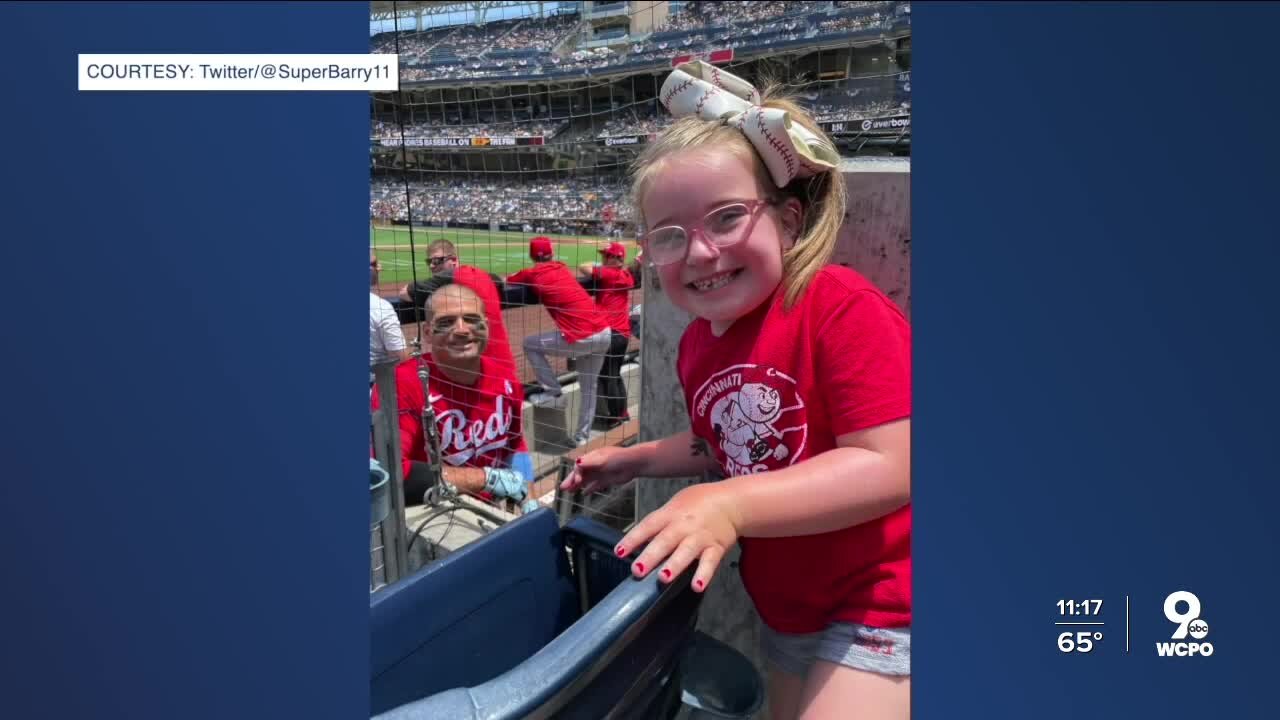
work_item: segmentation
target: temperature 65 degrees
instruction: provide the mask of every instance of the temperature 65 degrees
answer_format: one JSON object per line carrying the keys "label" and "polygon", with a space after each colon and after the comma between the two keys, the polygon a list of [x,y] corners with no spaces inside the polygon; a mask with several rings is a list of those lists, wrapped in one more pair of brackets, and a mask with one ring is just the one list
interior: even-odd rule
{"label": "temperature 65 degrees", "polygon": [[1099,631],[1062,632],[1058,637],[1058,647],[1061,652],[1066,653],[1076,652],[1081,653],[1090,653],[1094,648],[1095,642],[1100,642],[1105,635]]}

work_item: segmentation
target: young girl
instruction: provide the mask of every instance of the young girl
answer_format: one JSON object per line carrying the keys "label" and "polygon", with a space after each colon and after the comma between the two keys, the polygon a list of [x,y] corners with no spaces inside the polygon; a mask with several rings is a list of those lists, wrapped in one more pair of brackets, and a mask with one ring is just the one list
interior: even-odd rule
{"label": "young girl", "polygon": [[827,265],[845,209],[845,190],[834,147],[804,110],[786,100],[761,100],[750,84],[696,61],[678,68],[663,86],[661,100],[680,118],[638,159],[632,192],[648,231],[640,242],[668,297],[696,317],[681,339],[678,365],[692,430],[656,442],[598,450],[582,457],[563,487],[592,491],[640,477],[687,476],[713,470],[727,479],[686,488],[635,526],[615,549],[623,558],[647,543],[632,564],[636,577],[656,572],[669,582],[693,565],[693,590],[704,591],[731,545],[741,545],[741,578],[764,622],[764,649],[769,662],[769,698],[773,720],[909,717],[911,585],[910,532],[910,328],[901,311],[881,292],[852,270]]}

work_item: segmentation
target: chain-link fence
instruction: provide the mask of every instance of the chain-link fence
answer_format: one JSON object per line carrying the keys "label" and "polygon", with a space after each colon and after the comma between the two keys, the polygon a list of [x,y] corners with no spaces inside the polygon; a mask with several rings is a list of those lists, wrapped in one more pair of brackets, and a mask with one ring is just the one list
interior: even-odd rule
{"label": "chain-link fence", "polygon": [[[479,385],[510,383],[516,407],[500,409],[459,391],[436,414],[447,466],[474,467],[480,462],[466,453],[518,433],[533,464],[530,497],[555,508],[562,521],[584,513],[621,530],[635,522],[633,487],[590,498],[556,489],[578,458],[596,448],[634,443],[639,435],[641,316],[646,291],[637,257],[641,224],[628,194],[628,171],[637,154],[671,122],[658,91],[673,65],[700,58],[757,84],[781,83],[848,155],[910,153],[910,4],[902,2],[630,2],[599,3],[375,3],[371,24],[372,52],[398,53],[402,69],[400,90],[371,97],[370,247],[383,268],[370,290],[394,305],[406,339],[429,357],[434,339],[427,324],[436,280],[467,266],[494,287],[487,310],[489,332],[501,326],[506,361],[487,365]],[[582,289],[571,302],[552,296],[569,285]],[[458,536],[456,520],[442,514],[450,533],[444,544]],[[384,558],[392,544],[372,542]],[[603,328],[595,343],[576,342]],[[545,257],[535,251],[534,239],[545,241]],[[417,445],[400,450],[422,458]]]}

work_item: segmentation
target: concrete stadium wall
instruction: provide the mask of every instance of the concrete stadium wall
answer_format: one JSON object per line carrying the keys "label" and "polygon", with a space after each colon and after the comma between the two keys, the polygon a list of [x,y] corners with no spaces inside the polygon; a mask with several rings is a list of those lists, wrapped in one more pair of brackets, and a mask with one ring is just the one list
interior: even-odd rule
{"label": "concrete stadium wall", "polygon": [[868,158],[857,161],[848,158],[842,166],[849,192],[848,205],[833,262],[853,268],[865,276],[897,303],[910,319],[910,281],[911,201],[909,160],[902,158]]}
{"label": "concrete stadium wall", "polygon": [[654,29],[662,26],[669,16],[669,2],[643,0],[631,3],[629,11],[631,16],[630,33],[634,35],[646,35],[654,31]]}
{"label": "concrete stadium wall", "polygon": [[[849,188],[849,208],[833,261],[853,268],[869,278],[910,314],[910,160],[894,158],[847,159],[841,166]],[[668,301],[650,270],[646,268],[643,336],[641,346],[640,441],[651,440],[688,430],[688,415],[674,366],[680,337],[691,318]],[[759,650],[760,622],[737,572],[739,552],[736,547],[725,559],[708,591],[699,619],[699,629],[731,645],[749,658],[764,677],[765,663]],[[658,508],[682,488],[705,480],[701,478],[643,479],[637,483],[636,509],[638,518]],[[768,718],[767,706],[756,717],[763,720]]]}

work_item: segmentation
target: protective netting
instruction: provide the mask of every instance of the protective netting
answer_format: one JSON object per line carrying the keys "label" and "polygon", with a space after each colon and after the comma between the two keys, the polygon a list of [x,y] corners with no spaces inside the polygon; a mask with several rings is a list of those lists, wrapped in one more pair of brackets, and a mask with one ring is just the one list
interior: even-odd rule
{"label": "protective netting", "polygon": [[[374,3],[372,51],[400,54],[401,90],[371,97],[371,244],[382,267],[374,292],[396,304],[406,340],[418,339],[427,297],[405,288],[433,277],[428,256],[446,254],[491,276],[503,297],[501,316],[514,361],[510,379],[541,402],[517,409],[539,483],[535,494],[548,501],[568,462],[594,447],[632,442],[638,430],[640,320],[644,296],[637,256],[638,218],[627,197],[627,170],[633,159],[671,120],[658,101],[658,90],[673,65],[699,57],[757,84],[779,81],[808,108],[845,153],[908,154],[910,135],[910,3],[897,2],[786,2],[388,3]],[[546,354],[562,396],[547,403],[546,370],[540,380],[532,353],[548,346],[529,340],[563,330],[544,304],[534,281],[511,276],[530,265],[530,240],[537,235],[550,239],[555,257],[598,304],[601,280],[587,264],[600,264],[610,243],[620,242],[637,287],[624,292],[629,324],[607,350],[603,373],[593,378],[597,397],[589,434],[575,438],[588,359]],[[633,522],[630,497],[623,494],[611,500],[592,499],[591,514],[622,528]],[[582,511],[584,499],[566,498],[566,512]]]}

